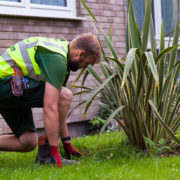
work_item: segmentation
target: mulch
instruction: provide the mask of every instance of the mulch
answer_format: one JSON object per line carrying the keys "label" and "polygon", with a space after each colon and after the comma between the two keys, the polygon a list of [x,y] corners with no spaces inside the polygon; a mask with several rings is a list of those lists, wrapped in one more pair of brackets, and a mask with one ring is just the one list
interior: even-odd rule
{"label": "mulch", "polygon": [[167,151],[160,154],[160,157],[169,156],[180,156],[180,147],[177,147],[177,149],[176,147],[174,151]]}

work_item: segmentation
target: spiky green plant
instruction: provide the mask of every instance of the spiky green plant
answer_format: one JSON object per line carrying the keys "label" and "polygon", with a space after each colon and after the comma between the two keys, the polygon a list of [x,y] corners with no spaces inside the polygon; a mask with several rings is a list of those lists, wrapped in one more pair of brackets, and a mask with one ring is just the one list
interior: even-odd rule
{"label": "spiky green plant", "polygon": [[[128,9],[127,35],[126,39],[127,57],[120,59],[118,56],[111,40],[102,30],[98,22],[83,0],[79,0],[93,19],[97,27],[103,36],[112,56],[108,58],[102,47],[103,60],[100,64],[100,68],[103,74],[98,74],[92,66],[88,66],[82,82],[82,86],[74,86],[85,90],[78,93],[92,93],[90,97],[87,101],[82,102],[84,109],[84,116],[97,95],[100,94],[109,103],[109,107],[105,104],[101,103],[101,105],[111,113],[101,131],[102,132],[111,120],[115,119],[123,129],[132,145],[137,146],[142,149],[148,149],[147,138],[154,142],[155,147],[162,138],[163,140],[163,145],[170,146],[174,143],[180,145],[180,139],[174,135],[176,134],[180,123],[180,87],[178,83],[178,79],[180,76],[180,61],[176,61],[179,35],[178,32],[178,26],[179,18],[177,15],[177,21],[172,45],[167,48],[164,47],[164,27],[162,22],[161,31],[161,36],[159,52],[157,52],[156,42],[153,25],[151,10],[151,6],[152,0],[147,0],[146,4],[144,22],[141,35],[138,26],[136,22],[132,2],[132,0],[129,0]],[[87,77],[89,72],[97,81],[97,88],[85,87],[84,83]],[[170,58],[167,72],[165,72],[165,66],[168,54]],[[151,48],[148,50],[148,40],[151,44]],[[77,79],[78,80],[82,73],[81,72]]]}

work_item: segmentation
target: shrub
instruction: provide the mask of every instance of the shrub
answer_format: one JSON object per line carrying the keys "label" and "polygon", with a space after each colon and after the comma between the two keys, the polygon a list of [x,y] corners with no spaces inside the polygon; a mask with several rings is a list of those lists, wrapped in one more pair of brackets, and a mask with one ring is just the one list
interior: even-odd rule
{"label": "shrub", "polygon": [[[83,5],[95,22],[97,30],[99,29],[104,38],[107,45],[112,55],[111,57],[106,56],[102,47],[103,60],[100,64],[100,68],[103,74],[98,74],[94,68],[89,65],[83,79],[81,89],[86,89],[86,91],[81,91],[82,94],[91,92],[92,94],[86,102],[82,102],[84,109],[84,116],[97,95],[100,94],[108,102],[108,106],[102,102],[101,104],[111,115],[109,116],[101,130],[101,133],[113,118],[114,118],[123,129],[132,145],[137,146],[142,149],[150,149],[149,142],[153,142],[153,147],[165,146],[172,147],[175,143],[180,145],[180,139],[175,134],[177,133],[180,122],[180,87],[178,81],[180,70],[180,60],[176,62],[178,43],[179,35],[178,30],[179,18],[177,15],[177,21],[172,45],[167,48],[164,48],[164,27],[162,22],[161,29],[160,49],[157,51],[152,18],[151,9],[152,0],[147,0],[146,5],[144,23],[142,33],[140,34],[138,26],[136,23],[133,8],[132,1],[129,0],[128,9],[128,17],[126,42],[127,54],[126,58],[119,58],[111,40],[103,31],[92,13],[83,0],[80,0]],[[84,83],[88,74],[89,73],[97,80],[97,88],[84,87]],[[167,71],[165,71],[167,58],[168,54],[170,56]],[[151,48],[148,50],[148,39],[151,43]],[[163,140],[163,143],[159,143]],[[80,76],[76,79],[78,80]]]}

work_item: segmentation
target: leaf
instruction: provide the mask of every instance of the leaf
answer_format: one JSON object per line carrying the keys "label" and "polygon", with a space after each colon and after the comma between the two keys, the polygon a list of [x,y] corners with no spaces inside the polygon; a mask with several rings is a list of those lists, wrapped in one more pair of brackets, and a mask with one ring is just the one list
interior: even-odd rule
{"label": "leaf", "polygon": [[154,58],[152,52],[148,51],[150,52],[145,52],[145,54],[147,58],[148,64],[150,68],[154,78],[156,82],[156,84],[157,88],[159,83],[158,76],[158,75],[155,63]]}
{"label": "leaf", "polygon": [[[159,95],[161,93],[163,84],[164,74],[164,72],[165,68],[164,70],[165,66],[164,68],[165,61],[164,63],[163,58],[160,62],[159,69]],[[160,51],[161,53],[164,49],[164,37],[165,39],[164,32],[164,28],[163,19],[162,21],[161,27],[161,31],[160,46]]]}
{"label": "leaf", "polygon": [[110,33],[109,38],[112,43],[112,26],[110,29],[110,32],[109,35]]}
{"label": "leaf", "polygon": [[80,95],[85,93],[89,93],[91,91],[79,91],[81,92],[77,92],[72,95],[75,96]]}
{"label": "leaf", "polygon": [[138,70],[137,74],[138,72],[137,76],[136,89],[136,99],[138,102],[138,98],[140,93],[143,88],[143,78],[144,78],[143,74],[144,76],[143,72],[144,70],[142,60],[139,64],[138,69]]}
{"label": "leaf", "polygon": [[91,96],[86,102],[84,106],[85,108],[83,116],[83,119],[85,117],[86,113],[90,106],[96,96],[104,87],[111,79],[115,77],[116,74],[113,74],[103,82],[95,91]]}
{"label": "leaf", "polygon": [[78,76],[74,82],[71,86],[72,87],[74,87],[77,82],[80,78],[83,73],[84,73],[85,69],[82,69]]}
{"label": "leaf", "polygon": [[78,104],[68,113],[67,118],[70,117],[71,113],[80,106],[86,102],[86,100],[83,101]]}
{"label": "leaf", "polygon": [[165,139],[163,138],[162,138],[157,142],[161,145],[163,145],[165,143]]}
{"label": "leaf", "polygon": [[97,21],[93,14],[84,1],[85,0],[80,0],[81,3],[88,12],[89,14],[93,19],[96,23],[97,24],[99,23]]}
{"label": "leaf", "polygon": [[84,86],[84,84],[89,74],[89,73],[86,69],[86,71],[83,77],[81,85]]}
{"label": "leaf", "polygon": [[78,88],[89,90],[93,90],[93,88],[86,87],[84,86],[80,86],[76,85],[73,87]]}
{"label": "leaf", "polygon": [[159,122],[164,129],[167,133],[176,143],[180,145],[180,139],[176,137],[172,130],[166,125],[166,122],[165,124],[157,110],[152,101],[149,101],[149,103],[151,106],[151,107],[155,114]]}
{"label": "leaf", "polygon": [[135,18],[133,7],[132,2],[132,0],[129,0],[128,15],[128,27],[130,35],[132,46],[133,48],[137,48],[141,49],[141,42],[138,40],[142,39],[139,37],[139,33],[137,32],[136,23],[137,25]]}
{"label": "leaf", "polygon": [[114,111],[109,117],[106,121],[102,128],[101,129],[100,134],[99,132],[99,137],[105,129],[106,127],[113,119],[117,114],[117,113],[125,108],[125,106],[120,106],[122,107],[119,107],[115,110]]}
{"label": "leaf", "polygon": [[127,23],[126,30],[126,55],[128,53],[131,45],[130,41],[129,32],[128,25]]}
{"label": "leaf", "polygon": [[145,137],[144,138],[146,142],[149,146],[151,149],[154,145],[154,142],[149,138]]}
{"label": "leaf", "polygon": [[113,46],[113,45],[111,41],[104,32],[105,31],[101,30],[105,41],[112,55],[115,59],[119,59],[116,51],[114,47]]}
{"label": "leaf", "polygon": [[[177,2],[177,8],[178,10],[176,14],[177,14],[177,18],[176,23],[175,31],[173,39],[173,45],[177,45],[178,44],[179,36],[179,12],[180,14],[179,7],[179,0]],[[177,55],[177,49],[176,49],[172,51],[170,57],[168,68],[168,72],[170,72],[173,67],[173,66],[175,63]]]}
{"label": "leaf", "polygon": [[95,70],[93,67],[94,66],[88,65],[87,69],[89,72],[89,74],[90,72],[92,76],[93,75],[96,80],[100,83],[103,83],[103,81],[99,75]]}
{"label": "leaf", "polygon": [[151,9],[152,5],[150,4],[152,4],[152,0],[148,0],[146,4],[145,15],[144,20],[143,29],[142,33],[143,31],[142,40],[142,51],[146,51],[147,49],[148,39],[150,28],[151,13]]}
{"label": "leaf", "polygon": [[155,63],[157,64],[161,58],[162,57],[167,54],[171,52],[173,50],[179,46],[180,46],[180,43],[179,45],[175,45],[167,48],[162,51],[155,59]]}
{"label": "leaf", "polygon": [[136,51],[139,50],[137,48],[134,48],[130,49],[127,55],[126,62],[123,75],[123,80],[121,86],[122,89],[124,85],[126,80],[129,73],[129,71],[132,65],[134,60],[135,60]]}
{"label": "leaf", "polygon": [[150,37],[151,49],[153,50],[156,43],[155,42],[155,38],[154,27],[152,15],[151,14],[150,28]]}
{"label": "leaf", "polygon": [[101,51],[103,59],[102,60],[106,61],[108,64],[108,61],[106,57],[106,55],[103,48],[102,44],[98,36],[98,41],[100,45],[101,49]]}

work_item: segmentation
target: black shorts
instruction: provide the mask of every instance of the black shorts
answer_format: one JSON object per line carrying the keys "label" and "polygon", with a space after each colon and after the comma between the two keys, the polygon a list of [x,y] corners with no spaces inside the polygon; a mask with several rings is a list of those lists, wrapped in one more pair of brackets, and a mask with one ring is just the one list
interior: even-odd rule
{"label": "black shorts", "polygon": [[45,83],[41,81],[37,81],[32,79],[28,79],[29,83],[29,87],[28,89],[24,91],[23,95],[19,97],[13,95],[12,92],[11,88],[10,81],[8,80],[0,84],[0,114],[1,114],[16,137],[20,137],[25,131],[36,131],[35,126],[33,121],[33,117],[31,109],[33,107],[43,107],[44,92],[45,88]]}

